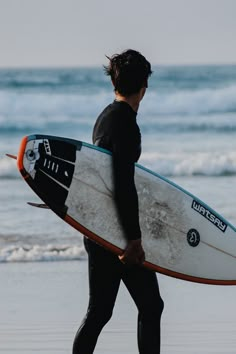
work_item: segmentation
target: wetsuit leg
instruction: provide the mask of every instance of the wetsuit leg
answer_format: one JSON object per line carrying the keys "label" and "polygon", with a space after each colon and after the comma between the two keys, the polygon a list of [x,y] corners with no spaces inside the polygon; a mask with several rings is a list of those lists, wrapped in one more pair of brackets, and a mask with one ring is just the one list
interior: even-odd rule
{"label": "wetsuit leg", "polygon": [[122,277],[122,278],[137,307],[139,312],[138,317],[138,345],[140,354],[160,354],[160,326],[161,316],[164,306],[163,300],[160,295],[156,274],[153,272],[141,267],[127,267],[127,268]]}
{"label": "wetsuit leg", "polygon": [[120,265],[121,263],[117,257],[91,241],[85,239],[85,246],[88,253],[89,275],[89,304],[87,313],[76,335],[73,346],[73,354],[92,354],[96,345],[97,340],[100,333],[105,324],[108,322],[112,315],[113,309],[120,283],[121,278],[120,273]]}

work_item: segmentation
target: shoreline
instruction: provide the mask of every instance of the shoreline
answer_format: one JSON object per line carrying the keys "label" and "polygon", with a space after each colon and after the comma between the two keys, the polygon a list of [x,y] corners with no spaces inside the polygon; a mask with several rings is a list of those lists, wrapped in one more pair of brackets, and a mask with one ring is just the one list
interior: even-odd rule
{"label": "shoreline", "polygon": [[[74,336],[86,311],[88,298],[87,260],[82,261],[17,263],[0,263],[1,298],[0,307],[0,353],[17,354],[40,352],[44,354],[71,353]],[[236,287],[230,286],[211,286],[186,282],[157,274],[159,281],[161,294],[165,302],[165,307],[162,319],[162,354],[211,354],[234,354],[236,345],[235,329],[236,319],[236,310],[235,305]],[[137,353],[136,329],[136,309],[125,287],[122,285],[119,292],[113,316],[99,337],[95,353],[132,354]]]}

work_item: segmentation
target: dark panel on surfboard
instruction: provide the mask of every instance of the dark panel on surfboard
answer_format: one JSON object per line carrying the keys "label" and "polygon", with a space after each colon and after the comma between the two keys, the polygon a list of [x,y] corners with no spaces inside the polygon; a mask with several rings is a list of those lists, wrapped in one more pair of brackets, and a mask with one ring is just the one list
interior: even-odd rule
{"label": "dark panel on surfboard", "polygon": [[68,161],[75,162],[76,158],[76,146],[70,143],[61,141],[53,140],[50,139],[49,142],[52,155],[55,156],[60,157],[60,158]]}
{"label": "dark panel on surfboard", "polygon": [[37,170],[39,169],[43,171],[59,182],[67,187],[69,187],[71,183],[73,177],[74,169],[74,164],[68,162],[57,158],[53,156],[43,153],[45,152],[40,152],[40,156],[39,160],[35,163],[35,169]]}
{"label": "dark panel on surfboard", "polygon": [[38,189],[40,188],[41,192],[45,195],[46,199],[49,200],[53,201],[53,203],[58,205],[59,206],[64,206],[68,193],[68,191],[60,185],[54,181],[48,176],[44,173],[42,171],[38,170],[36,173],[34,180],[35,184],[36,184]]}
{"label": "dark panel on surfboard", "polygon": [[45,154],[52,155],[61,159],[69,161],[74,163],[76,159],[76,145],[64,141],[60,141],[52,139],[44,139],[43,143],[39,144],[39,153]]}

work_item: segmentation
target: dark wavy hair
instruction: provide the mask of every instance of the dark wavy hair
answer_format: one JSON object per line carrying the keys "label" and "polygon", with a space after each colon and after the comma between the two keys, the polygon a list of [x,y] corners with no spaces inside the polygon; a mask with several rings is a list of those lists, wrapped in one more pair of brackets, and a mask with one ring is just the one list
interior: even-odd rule
{"label": "dark wavy hair", "polygon": [[124,96],[129,96],[135,94],[139,92],[142,87],[147,87],[148,78],[152,73],[151,69],[151,65],[142,54],[134,50],[129,49],[119,54],[114,54],[111,58],[107,57],[109,60],[109,66],[104,66],[104,70],[107,75],[110,76],[112,81],[114,85],[114,90]]}

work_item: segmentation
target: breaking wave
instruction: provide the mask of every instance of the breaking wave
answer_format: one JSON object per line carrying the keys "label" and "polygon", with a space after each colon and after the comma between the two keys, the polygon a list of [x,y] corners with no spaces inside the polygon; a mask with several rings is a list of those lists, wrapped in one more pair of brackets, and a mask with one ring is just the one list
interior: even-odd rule
{"label": "breaking wave", "polygon": [[145,114],[171,115],[198,115],[205,114],[228,113],[236,112],[236,102],[235,98],[236,94],[236,85],[232,85],[228,86],[215,88],[203,88],[195,90],[182,90],[170,92],[154,92],[150,91],[145,98],[142,104],[142,110],[145,110]]}
{"label": "breaking wave", "polygon": [[20,176],[16,166],[16,161],[5,156],[0,156],[0,179],[12,179],[19,178]]}
{"label": "breaking wave", "polygon": [[[222,153],[215,153],[211,152],[201,153],[194,153],[196,154],[180,153],[167,154],[161,153],[143,153],[140,162],[143,166],[149,168],[155,172],[165,176],[189,176],[193,175],[214,176],[221,176],[236,175],[236,152]],[[20,178],[20,175],[17,169],[15,161],[8,158],[9,157],[0,158],[0,179],[11,179]]]}
{"label": "breaking wave", "polygon": [[0,249],[0,263],[13,262],[43,262],[62,261],[81,260],[86,258],[86,253],[83,247],[68,245],[45,245],[47,246],[33,245],[29,246],[7,246]]}
{"label": "breaking wave", "polygon": [[223,176],[236,175],[236,152],[218,154],[220,153],[204,153],[186,154],[182,153],[178,154],[159,154],[149,153],[143,154],[141,162],[143,165],[164,176],[191,176],[195,175],[210,176]]}

